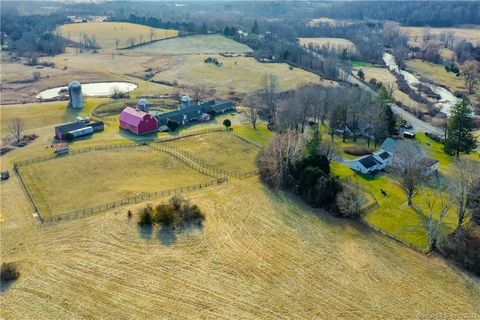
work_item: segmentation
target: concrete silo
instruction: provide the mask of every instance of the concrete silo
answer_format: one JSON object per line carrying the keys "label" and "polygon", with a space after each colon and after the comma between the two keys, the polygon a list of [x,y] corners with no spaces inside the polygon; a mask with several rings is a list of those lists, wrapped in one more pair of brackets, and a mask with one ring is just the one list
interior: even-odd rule
{"label": "concrete silo", "polygon": [[137,109],[141,111],[149,113],[148,112],[148,101],[145,99],[139,99],[139,101],[137,103]]}
{"label": "concrete silo", "polygon": [[190,106],[190,104],[191,100],[189,96],[183,96],[181,99],[181,108],[186,108]]}
{"label": "concrete silo", "polygon": [[83,108],[83,99],[81,85],[78,81],[73,81],[68,84],[69,100],[69,107],[76,109]]}

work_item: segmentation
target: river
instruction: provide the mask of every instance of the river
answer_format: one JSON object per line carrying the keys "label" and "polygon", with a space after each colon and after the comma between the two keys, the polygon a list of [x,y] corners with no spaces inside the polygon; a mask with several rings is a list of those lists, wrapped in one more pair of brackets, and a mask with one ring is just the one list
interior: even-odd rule
{"label": "river", "polygon": [[[447,89],[437,85],[430,83],[422,83],[431,89],[434,93],[438,94],[442,98],[434,104],[437,108],[448,116],[450,115],[450,109],[461,100],[455,96],[452,92]],[[420,80],[416,78],[416,76],[409,72],[400,69],[395,60],[395,58],[392,54],[388,53],[384,53],[383,59],[389,69],[403,76],[408,84],[412,89],[416,90],[416,86],[420,83]]]}

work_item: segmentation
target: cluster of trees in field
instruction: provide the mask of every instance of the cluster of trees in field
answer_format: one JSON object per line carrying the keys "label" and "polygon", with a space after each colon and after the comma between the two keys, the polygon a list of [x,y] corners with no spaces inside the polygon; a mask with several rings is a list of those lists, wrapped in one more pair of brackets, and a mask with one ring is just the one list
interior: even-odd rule
{"label": "cluster of trees in field", "polygon": [[[139,210],[139,218],[138,223],[140,227],[149,226],[153,224],[158,224],[165,227],[169,227],[173,229],[178,229],[194,225],[201,226],[205,219],[205,215],[201,211],[198,206],[194,204],[192,205],[189,200],[186,199],[180,195],[175,195],[167,202],[161,203],[156,206],[149,205]],[[132,216],[130,212],[128,216]]]}
{"label": "cluster of trees in field", "polygon": [[40,15],[32,15],[28,16],[20,15],[13,15],[8,13],[2,13],[0,21],[1,35],[1,43],[6,50],[14,51],[20,56],[30,57],[38,55],[53,55],[65,52],[66,40],[54,33],[56,26],[67,22],[64,16],[60,14]]}

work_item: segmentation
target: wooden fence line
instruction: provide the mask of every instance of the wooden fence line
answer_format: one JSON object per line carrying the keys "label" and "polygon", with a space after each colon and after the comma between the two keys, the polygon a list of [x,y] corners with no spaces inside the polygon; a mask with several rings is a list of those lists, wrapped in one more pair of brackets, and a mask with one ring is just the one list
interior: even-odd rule
{"label": "wooden fence line", "polygon": [[125,198],[117,200],[91,207],[74,210],[43,219],[42,223],[50,224],[74,218],[84,217],[92,214],[110,209],[119,207],[130,204],[134,204],[149,200],[160,198],[160,197],[173,195],[181,193],[195,191],[222,184],[228,182],[228,177],[223,177],[221,178],[202,183],[163,190],[155,192],[143,193],[137,196]]}

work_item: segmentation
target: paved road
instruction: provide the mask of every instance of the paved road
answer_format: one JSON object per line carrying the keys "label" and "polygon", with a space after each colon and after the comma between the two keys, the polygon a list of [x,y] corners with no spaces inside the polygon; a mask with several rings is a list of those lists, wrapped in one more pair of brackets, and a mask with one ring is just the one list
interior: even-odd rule
{"label": "paved road", "polygon": [[[412,114],[404,110],[396,104],[392,103],[391,106],[392,110],[396,115],[405,120],[413,126],[413,131],[418,132],[426,132],[433,133],[438,135],[442,135],[442,130],[434,126],[429,123],[417,118]],[[377,97],[378,94],[367,85],[349,73],[339,67],[339,74],[341,78],[364,89]]]}

